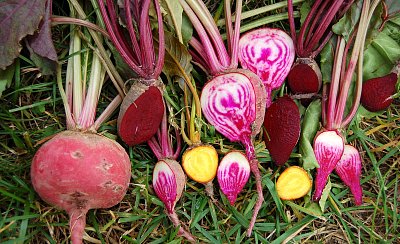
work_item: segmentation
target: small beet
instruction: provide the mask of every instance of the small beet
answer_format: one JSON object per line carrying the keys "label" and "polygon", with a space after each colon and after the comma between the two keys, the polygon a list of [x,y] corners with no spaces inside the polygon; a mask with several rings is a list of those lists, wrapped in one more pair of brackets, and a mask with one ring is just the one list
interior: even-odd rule
{"label": "small beet", "polygon": [[314,153],[316,158],[319,165],[317,169],[315,181],[315,189],[313,197],[313,201],[318,201],[321,197],[323,190],[324,189],[329,175],[335,168],[338,162],[342,156],[344,149],[344,143],[343,139],[337,131],[333,130],[331,131],[323,131],[317,135],[314,141]]}
{"label": "small beet", "polygon": [[397,73],[391,73],[385,76],[374,78],[368,80],[363,83],[361,98],[361,104],[368,110],[374,112],[386,109],[393,101],[392,95],[396,92],[396,85],[398,77]]}
{"label": "small beet", "polygon": [[341,158],[337,164],[335,170],[338,175],[342,180],[350,189],[355,199],[355,205],[362,205],[362,190],[360,182],[361,171],[362,165],[361,158],[358,150],[350,145],[345,145],[343,154]]}
{"label": "small beet", "polygon": [[130,89],[130,90],[122,102],[117,123],[118,127],[118,133],[123,141],[130,146],[136,145],[148,141],[157,131],[161,123],[164,111],[164,104],[160,88],[154,85],[148,86],[140,82],[136,82]]}
{"label": "small beet", "polygon": [[293,66],[288,75],[288,85],[294,94],[313,94],[318,93],[321,87],[322,83],[322,75],[320,69],[317,64],[313,59],[307,58],[298,58],[296,62]]}
{"label": "small beet", "polygon": [[288,96],[284,96],[277,99],[267,110],[264,121],[265,133],[266,131],[265,140],[266,146],[269,151],[272,158],[277,165],[283,165],[288,160],[293,149],[299,140],[300,132],[300,112],[295,102]]}
{"label": "small beet", "polygon": [[217,152],[215,148],[209,145],[200,145],[189,149],[185,151],[182,157],[182,166],[188,177],[197,182],[205,184],[211,182],[215,177],[217,173],[218,163],[218,156]]}
{"label": "small beet", "polygon": [[236,151],[232,151],[224,156],[218,168],[217,178],[222,192],[226,195],[231,205],[233,205],[238,195],[241,191],[247,182],[249,178],[250,174],[250,169],[249,162],[244,154]]}
{"label": "small beet", "polygon": [[283,200],[292,200],[300,198],[307,194],[310,190],[312,186],[312,182],[309,176],[306,171],[302,168],[297,166],[291,166],[283,171],[279,177],[276,183],[276,189],[279,197]]}

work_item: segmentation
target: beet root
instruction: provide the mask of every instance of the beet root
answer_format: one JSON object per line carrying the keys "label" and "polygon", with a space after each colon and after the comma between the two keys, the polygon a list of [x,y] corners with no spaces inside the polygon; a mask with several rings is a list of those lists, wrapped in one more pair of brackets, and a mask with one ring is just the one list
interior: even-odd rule
{"label": "beet root", "polygon": [[322,85],[322,75],[319,67],[315,60],[310,58],[298,58],[290,71],[288,75],[288,85],[294,94],[316,94],[320,89]]}
{"label": "beet root", "polygon": [[323,191],[325,187],[327,181],[330,174],[335,168],[338,162],[342,156],[344,149],[344,141],[340,134],[337,131],[333,130],[331,131],[324,131],[320,133],[315,137],[314,144],[314,150],[315,156],[319,165],[316,171],[315,184],[315,188],[314,193],[312,197],[313,201],[318,201],[321,197]]}
{"label": "beet root", "polygon": [[123,101],[120,110],[117,123],[118,128],[118,132],[121,138],[127,145],[131,146],[143,143],[149,140],[157,131],[161,123],[164,111],[164,104],[162,96],[162,92],[159,84],[154,84],[148,85],[141,82],[136,82],[130,89]]}
{"label": "beet root", "polygon": [[363,83],[361,98],[360,103],[368,110],[374,112],[386,109],[393,101],[392,95],[396,92],[396,85],[398,77],[397,73],[389,73],[391,74],[381,77],[374,78],[368,80]]}
{"label": "beet root", "polygon": [[288,160],[293,149],[296,145],[300,136],[300,112],[295,102],[288,96],[284,96],[277,99],[267,110],[264,120],[264,125],[266,134],[264,140],[272,158],[277,165],[282,165]]}
{"label": "beet root", "polygon": [[350,145],[345,145],[343,154],[336,166],[335,169],[336,172],[341,179],[350,189],[355,199],[355,205],[362,205],[362,190],[360,182],[361,170],[362,166],[361,157],[357,149]]}
{"label": "beet root", "polygon": [[44,201],[58,208],[66,210],[70,217],[70,223],[71,239],[74,244],[82,242],[82,237],[85,225],[86,212],[90,209],[112,207],[121,201],[127,190],[131,173],[131,165],[130,160],[125,150],[119,144],[112,140],[96,134],[73,131],[65,131],[58,134],[40,148],[35,155],[32,162],[31,171],[32,184],[35,190]]}

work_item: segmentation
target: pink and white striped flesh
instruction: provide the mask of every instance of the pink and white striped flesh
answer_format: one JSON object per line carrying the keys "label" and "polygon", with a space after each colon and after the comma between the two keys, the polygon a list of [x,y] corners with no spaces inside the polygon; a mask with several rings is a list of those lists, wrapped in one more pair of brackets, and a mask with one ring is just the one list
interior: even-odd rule
{"label": "pink and white striped flesh", "polygon": [[246,184],[249,178],[250,174],[250,169],[249,162],[245,156],[245,155],[237,151],[232,151],[225,155],[221,161],[217,173],[217,178],[221,189],[228,199],[232,206],[236,200],[237,196],[241,191]]}
{"label": "pink and white striped flesh", "polygon": [[295,49],[293,41],[290,36],[283,31],[278,29],[266,28],[252,30],[241,37],[239,43],[239,61],[242,67],[251,71],[258,75],[263,82],[267,93],[267,108],[271,103],[271,94],[272,90],[279,88],[283,83],[287,76],[295,59]]}
{"label": "pink and white striped flesh", "polygon": [[335,168],[337,164],[341,158],[343,154],[344,148],[344,141],[341,135],[335,130],[331,130],[329,131],[324,131],[318,134],[314,140],[314,153],[318,163],[319,167],[316,171],[315,186],[315,190],[313,196],[313,201],[318,201],[321,197],[322,193],[324,189],[329,175]]}
{"label": "pink and white striped flesh", "polygon": [[342,180],[350,189],[355,199],[355,205],[362,205],[362,188],[360,182],[361,171],[362,165],[361,157],[358,150],[354,147],[350,145],[345,145],[343,154],[341,158],[337,164],[335,170],[338,175]]}

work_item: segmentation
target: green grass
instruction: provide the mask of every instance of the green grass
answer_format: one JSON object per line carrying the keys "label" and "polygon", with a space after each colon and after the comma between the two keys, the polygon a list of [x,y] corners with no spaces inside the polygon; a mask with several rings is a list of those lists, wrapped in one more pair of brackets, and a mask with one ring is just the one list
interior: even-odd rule
{"label": "green grass", "polygon": [[[273,164],[263,143],[258,138],[256,148],[260,161],[265,200],[258,216],[252,237],[246,237],[246,232],[257,196],[253,176],[238,197],[234,206],[230,206],[227,200],[218,189],[218,182],[214,181],[215,195],[220,204],[216,205],[205,195],[204,186],[191,180],[187,182],[183,196],[177,203],[176,210],[182,221],[199,242],[204,243],[397,243],[400,238],[399,214],[400,112],[400,104],[398,99],[387,111],[360,119],[347,130],[348,142],[359,149],[363,158],[362,183],[364,193],[363,206],[354,206],[351,194],[348,189],[335,174],[331,175],[332,190],[328,197],[324,211],[320,211],[317,204],[309,204],[309,195],[302,199],[291,201],[280,201],[275,188],[275,179],[287,165],[298,165],[300,156],[296,150],[286,166],[278,168]],[[0,100],[0,204],[0,243],[69,243],[68,215],[42,201],[35,192],[30,181],[30,164],[36,150],[54,134],[65,129],[65,117],[54,77],[42,77],[24,53],[19,58],[15,67],[15,75],[12,86],[4,92]],[[152,171],[156,160],[147,146],[126,147],[132,163],[132,176],[128,192],[121,203],[109,209],[89,210],[84,239],[86,243],[181,243],[182,239],[165,214],[163,204],[156,196],[151,186]],[[231,149],[243,150],[241,145],[225,141],[215,130],[207,133],[203,141],[211,144],[222,154]],[[116,138],[116,113],[111,120],[100,128],[99,132],[104,133],[110,137]],[[111,85],[106,85],[105,90],[109,89],[100,99],[99,110],[103,109],[109,100],[108,95],[116,94]],[[57,45],[60,51],[67,46],[63,37]],[[249,1],[249,10],[257,5],[257,1]],[[65,38],[64,29],[57,29],[58,34]]]}

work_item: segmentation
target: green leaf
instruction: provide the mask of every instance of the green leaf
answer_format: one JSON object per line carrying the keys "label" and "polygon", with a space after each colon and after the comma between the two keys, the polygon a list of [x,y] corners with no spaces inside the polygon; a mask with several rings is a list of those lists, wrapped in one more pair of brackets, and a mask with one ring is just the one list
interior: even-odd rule
{"label": "green leaf", "polygon": [[45,6],[46,0],[6,0],[2,1],[1,0],[0,9],[0,69],[4,70],[8,66],[9,66],[18,55],[22,48],[20,41],[28,35],[32,35],[37,29],[41,19],[45,13]]}
{"label": "green leaf", "polygon": [[342,35],[345,39],[347,41],[349,37],[354,30],[354,29],[357,25],[359,18],[361,14],[362,5],[362,1],[359,0],[350,7],[350,8],[340,20],[335,24],[332,27],[333,32],[337,34],[338,35]]}
{"label": "green leaf", "polygon": [[179,77],[183,78],[184,72],[188,77],[192,77],[190,74],[193,68],[191,61],[192,58],[187,49],[184,45],[180,43],[178,39],[168,32],[165,32],[165,59],[164,63],[163,72],[168,76],[172,78],[175,77]]}
{"label": "green leaf", "polygon": [[301,5],[300,12],[300,22],[302,26],[307,16],[311,9],[311,1],[306,1]]}
{"label": "green leaf", "polygon": [[166,22],[169,26],[173,28],[173,33],[176,33],[177,37],[180,42],[183,42],[182,33],[182,23],[183,9],[179,2],[180,1],[172,0],[164,0],[161,2],[161,6],[163,11],[163,17]]}
{"label": "green leaf", "polygon": [[322,50],[320,54],[320,65],[323,83],[325,84],[331,82],[331,77],[333,64],[334,60],[335,46],[333,39],[331,39],[325,46]]}
{"label": "green leaf", "polygon": [[321,199],[319,201],[319,205],[322,211],[324,211],[327,199],[328,199],[332,186],[330,179],[328,178],[327,184],[326,185],[322,193]]}
{"label": "green leaf", "polygon": [[2,92],[7,88],[9,88],[13,79],[14,73],[14,69],[15,69],[14,65],[10,65],[12,66],[8,66],[5,70],[1,70],[0,68],[0,97],[2,96]]}
{"label": "green leaf", "polygon": [[313,149],[313,141],[316,134],[320,127],[319,123],[321,116],[321,100],[314,100],[308,107],[304,116],[302,124],[299,146],[299,151],[302,156],[300,160],[305,170],[310,170],[319,167],[318,163],[315,157]]}

